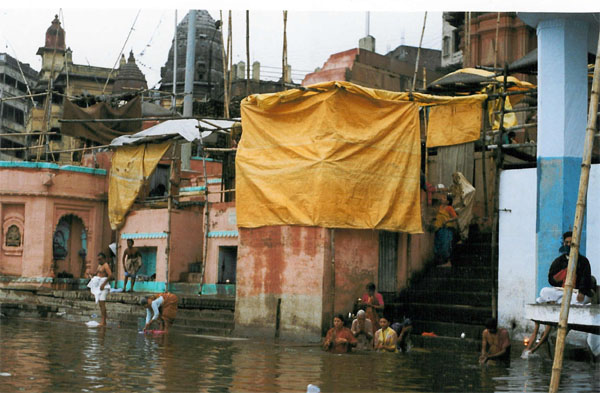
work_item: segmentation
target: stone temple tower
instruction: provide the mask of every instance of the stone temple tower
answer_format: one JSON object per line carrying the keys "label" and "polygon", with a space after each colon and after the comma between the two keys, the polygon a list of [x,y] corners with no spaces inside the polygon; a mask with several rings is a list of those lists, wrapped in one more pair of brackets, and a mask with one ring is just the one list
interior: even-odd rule
{"label": "stone temple tower", "polygon": [[[195,100],[207,100],[217,85],[222,84],[223,76],[222,45],[221,33],[215,24],[215,21],[206,10],[197,10],[195,23],[196,31],[195,64],[194,89],[193,94]],[[177,93],[183,93],[184,86],[187,40],[189,17],[189,12],[177,26],[177,66],[176,75]],[[161,68],[161,85],[160,90],[172,92],[173,82],[173,42],[165,66]],[[184,98],[178,96],[178,102]]]}
{"label": "stone temple tower", "polygon": [[39,76],[41,80],[47,81],[50,75],[51,68],[53,68],[53,73],[56,77],[56,73],[64,67],[66,49],[65,42],[65,31],[62,27],[57,15],[56,15],[50,26],[47,30],[45,36],[45,45],[39,48],[37,52],[42,58],[42,68]]}

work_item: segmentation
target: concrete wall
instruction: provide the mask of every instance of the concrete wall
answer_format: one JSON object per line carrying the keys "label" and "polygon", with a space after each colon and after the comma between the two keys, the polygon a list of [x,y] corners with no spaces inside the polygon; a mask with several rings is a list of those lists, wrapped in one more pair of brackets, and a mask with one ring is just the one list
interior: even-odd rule
{"label": "concrete wall", "polygon": [[[82,222],[87,235],[87,251],[86,266],[87,272],[94,271],[96,264],[96,254],[110,243],[106,228],[109,224],[105,212],[106,198],[106,176],[104,170],[66,166],[60,167],[56,164],[23,162],[0,162],[0,217],[2,221],[2,249],[0,253],[0,274],[27,277],[54,277],[57,272],[53,263],[53,234],[61,217],[71,215],[78,217]],[[9,226],[15,224],[21,228],[22,245],[21,249],[5,247],[4,237]],[[77,277],[81,274],[78,268],[73,274]]]}
{"label": "concrete wall", "polygon": [[238,259],[235,316],[236,333],[245,336],[257,336],[274,337],[276,332],[277,318],[279,314],[279,333],[281,338],[316,342],[321,339],[322,327],[324,316],[324,288],[328,286],[326,270],[330,264],[329,247],[329,230],[315,227],[271,226],[258,228],[239,228],[240,244]]}
{"label": "concrete wall", "polygon": [[[498,293],[498,319],[501,326],[512,329],[512,338],[521,339],[525,332],[531,332],[534,324],[525,316],[525,304],[535,303],[535,299],[539,294],[535,285],[537,276],[536,247],[536,181],[537,171],[534,169],[512,170],[502,172],[500,183],[500,210]],[[589,239],[600,239],[600,165],[592,165],[587,200],[587,216],[585,227]],[[591,264],[593,275],[600,279],[600,242],[589,240],[585,254]],[[558,257],[558,246],[555,253]]]}

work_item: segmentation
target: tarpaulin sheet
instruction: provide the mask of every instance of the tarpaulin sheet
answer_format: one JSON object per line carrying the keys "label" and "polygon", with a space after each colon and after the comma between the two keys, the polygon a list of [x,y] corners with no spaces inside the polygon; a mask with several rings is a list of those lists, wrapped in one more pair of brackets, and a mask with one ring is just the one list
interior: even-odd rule
{"label": "tarpaulin sheet", "polygon": [[474,141],[480,138],[481,125],[482,121],[482,107],[480,102],[469,103],[453,104],[435,106],[430,108],[427,128],[427,147],[447,146],[461,144]]}
{"label": "tarpaulin sheet", "polygon": [[[141,130],[141,121],[125,121],[121,122],[104,122],[61,123],[61,134],[88,139],[101,144],[108,144],[114,139],[122,135],[127,135],[135,133]],[[142,113],[141,106],[141,97],[137,96],[119,108],[113,108],[109,103],[101,102],[95,104],[87,108],[82,108],[65,99],[64,104],[63,119],[87,120],[94,119],[126,119],[141,118]]]}
{"label": "tarpaulin sheet", "polygon": [[145,180],[152,174],[161,158],[169,148],[172,142],[158,144],[148,144],[117,147],[113,155],[112,159],[109,182],[108,212],[111,229],[116,230],[120,228],[124,223],[125,216],[133,204]]}
{"label": "tarpaulin sheet", "polygon": [[257,227],[271,225],[300,225],[345,228],[367,228],[422,233],[419,197],[420,153],[418,106],[416,102],[383,99],[371,94],[362,94],[360,90],[332,87],[320,90],[290,91],[275,95],[250,96],[241,105],[243,133],[236,156],[236,196],[237,222],[240,227]]}

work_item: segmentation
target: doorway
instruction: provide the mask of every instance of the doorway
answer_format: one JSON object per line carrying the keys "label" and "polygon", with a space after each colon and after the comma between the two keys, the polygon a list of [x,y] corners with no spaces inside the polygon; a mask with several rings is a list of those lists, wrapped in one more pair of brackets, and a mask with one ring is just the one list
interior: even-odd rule
{"label": "doorway", "polygon": [[237,254],[237,246],[221,246],[219,247],[218,276],[218,284],[235,284],[236,280]]}
{"label": "doorway", "polygon": [[380,231],[379,236],[379,258],[378,281],[378,292],[396,292],[397,288],[397,276],[398,254],[398,241],[399,237],[397,232]]}
{"label": "doorway", "polygon": [[138,249],[142,257],[142,265],[137,275],[139,281],[156,281],[156,265],[157,247],[139,247]]}
{"label": "doorway", "polygon": [[86,272],[87,246],[87,233],[83,221],[75,215],[70,214],[60,218],[53,235],[53,256],[55,273],[58,278],[83,278]]}

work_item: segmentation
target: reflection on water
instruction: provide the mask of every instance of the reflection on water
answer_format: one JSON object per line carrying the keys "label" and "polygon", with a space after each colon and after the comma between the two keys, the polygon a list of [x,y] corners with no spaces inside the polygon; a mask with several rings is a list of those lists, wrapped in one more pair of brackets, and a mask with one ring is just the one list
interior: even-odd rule
{"label": "reflection on water", "polygon": [[[290,345],[265,342],[211,339],[195,335],[145,336],[132,330],[113,328],[89,328],[84,325],[60,321],[20,319],[1,319],[0,324],[0,391],[55,392],[105,392],[122,391],[183,392],[305,392],[309,383],[318,385],[322,392],[386,392],[390,391],[411,392],[445,391],[462,392],[546,392],[549,386],[552,363],[546,356],[523,360],[514,353],[510,368],[498,367],[480,367],[477,363],[478,354],[464,351],[433,351],[415,348],[408,354],[355,353],[347,355],[324,354],[317,346]],[[596,365],[580,362],[565,361],[560,390],[578,392],[600,392],[600,369]]]}

